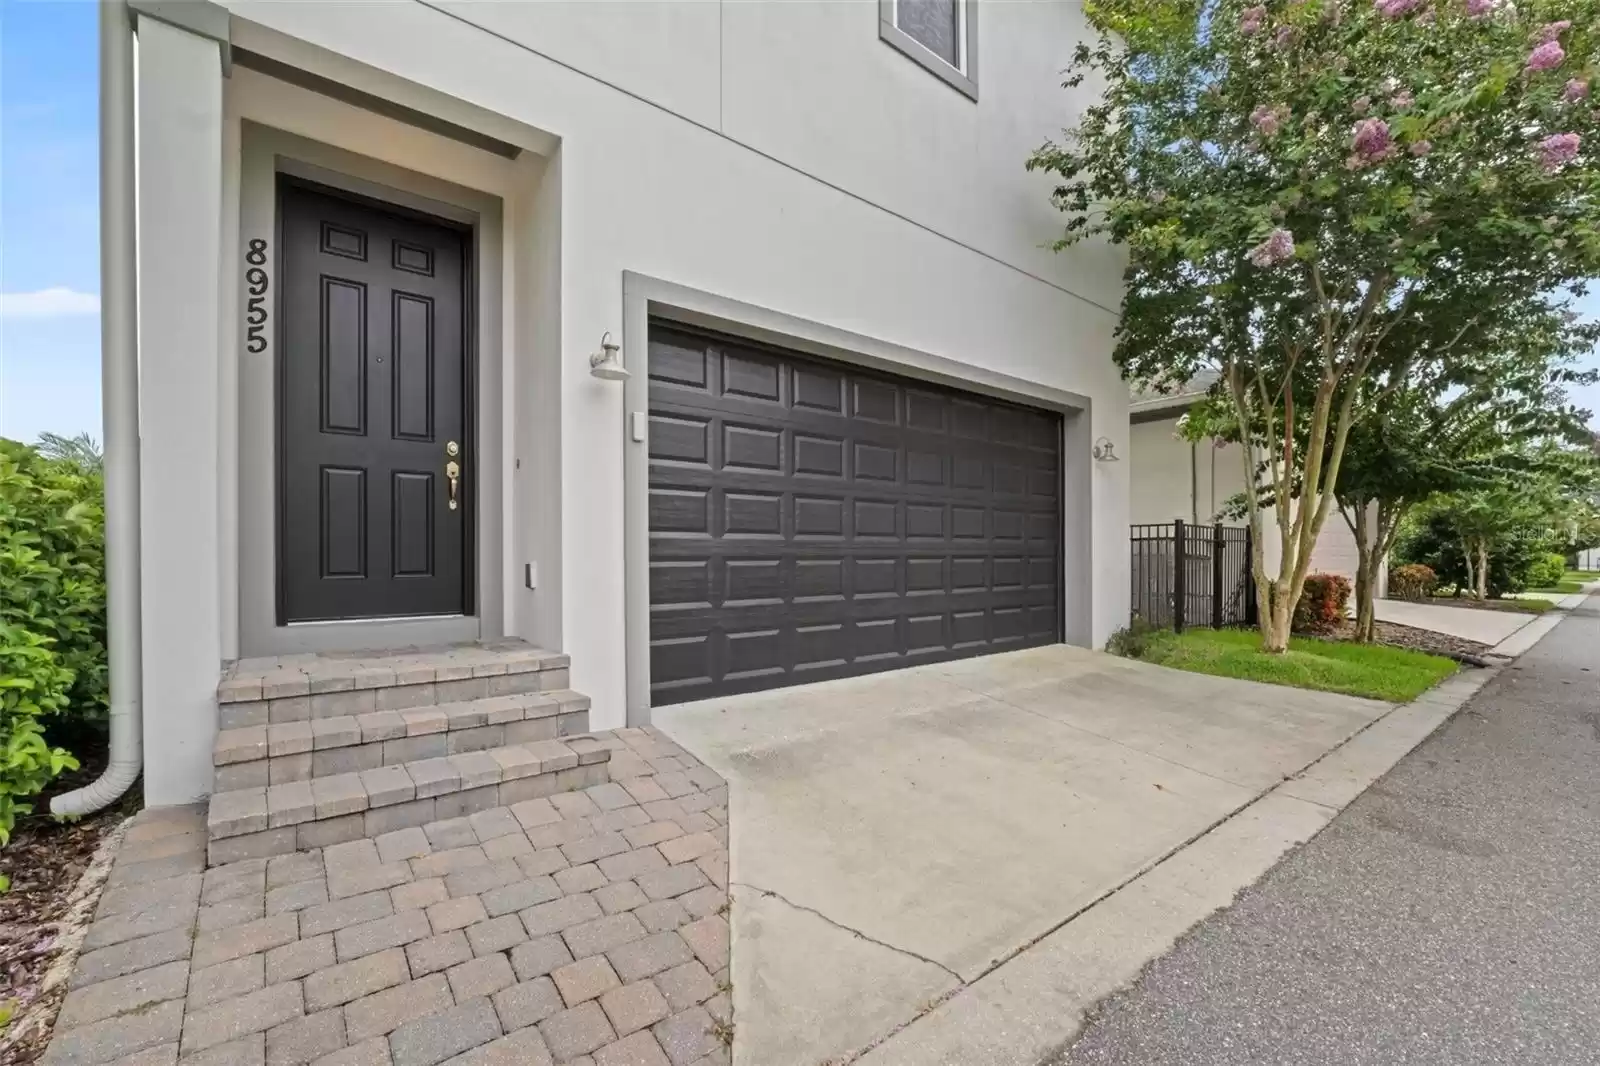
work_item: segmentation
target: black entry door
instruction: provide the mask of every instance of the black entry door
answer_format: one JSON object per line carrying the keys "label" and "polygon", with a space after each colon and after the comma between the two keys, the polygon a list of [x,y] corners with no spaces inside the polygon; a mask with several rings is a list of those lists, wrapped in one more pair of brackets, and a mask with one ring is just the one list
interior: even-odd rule
{"label": "black entry door", "polygon": [[458,229],[284,183],[281,189],[280,426],[280,614],[285,622],[466,613],[472,464],[468,444],[464,291],[466,234]]}

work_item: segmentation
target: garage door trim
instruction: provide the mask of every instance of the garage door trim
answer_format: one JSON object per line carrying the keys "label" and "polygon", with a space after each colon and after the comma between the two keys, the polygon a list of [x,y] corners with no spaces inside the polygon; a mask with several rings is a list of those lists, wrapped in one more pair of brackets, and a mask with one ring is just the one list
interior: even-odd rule
{"label": "garage door trim", "polygon": [[623,354],[631,375],[624,387],[623,433],[624,447],[625,598],[624,645],[628,725],[646,725],[650,720],[649,464],[647,444],[635,439],[634,413],[643,417],[649,408],[648,337],[652,316],[722,333],[756,344],[830,360],[870,371],[911,378],[1058,413],[1063,416],[1060,501],[1063,518],[1058,549],[1064,600],[1061,622],[1064,641],[1086,647],[1090,643],[1091,585],[1093,571],[1090,440],[1091,402],[1086,396],[1007,375],[632,272],[624,272]]}

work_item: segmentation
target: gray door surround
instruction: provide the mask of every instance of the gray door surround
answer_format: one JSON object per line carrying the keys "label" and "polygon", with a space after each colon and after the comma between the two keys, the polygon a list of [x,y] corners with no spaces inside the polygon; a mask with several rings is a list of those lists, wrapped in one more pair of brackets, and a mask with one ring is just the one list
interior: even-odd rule
{"label": "gray door surround", "polygon": [[500,490],[507,451],[502,432],[502,201],[498,196],[425,175],[274,128],[247,121],[241,123],[239,255],[256,239],[267,241],[267,270],[274,297],[281,273],[275,187],[282,174],[462,225],[471,231],[474,282],[465,312],[487,328],[477,328],[477,423],[474,440],[476,500],[474,545],[476,577],[470,614],[440,617],[363,619],[280,624],[277,612],[275,501],[276,310],[264,327],[265,351],[249,352],[244,311],[247,305],[243,263],[236,266],[240,286],[237,391],[238,436],[237,498],[239,657],[318,651],[368,650],[489,639],[503,636],[502,513],[509,504]]}
{"label": "gray door surround", "polygon": [[873,338],[807,319],[627,270],[623,275],[623,351],[630,377],[624,384],[625,616],[627,720],[630,727],[651,722],[649,458],[643,423],[649,409],[649,341],[652,319],[702,328],[800,353],[1056,413],[1062,416],[1060,479],[1061,520],[1058,556],[1061,591],[1061,640],[1085,648],[1092,643],[1092,577],[1094,565],[1091,494],[1091,402],[1088,396]]}

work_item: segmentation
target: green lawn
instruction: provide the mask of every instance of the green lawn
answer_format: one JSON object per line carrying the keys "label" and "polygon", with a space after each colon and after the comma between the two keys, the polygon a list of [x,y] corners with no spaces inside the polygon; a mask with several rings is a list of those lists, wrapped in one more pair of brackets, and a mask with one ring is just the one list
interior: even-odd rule
{"label": "green lawn", "polygon": [[1581,581],[1564,578],[1553,587],[1547,587],[1528,589],[1529,592],[1557,594],[1568,595],[1582,591],[1582,585]]}
{"label": "green lawn", "polygon": [[1395,702],[1408,702],[1454,672],[1457,664],[1451,660],[1395,647],[1292,637],[1289,650],[1281,655],[1268,655],[1260,651],[1260,634],[1254,630],[1219,630],[1191,629],[1181,634],[1165,633],[1154,636],[1143,660],[1178,669],[1226,677],[1375,698]]}

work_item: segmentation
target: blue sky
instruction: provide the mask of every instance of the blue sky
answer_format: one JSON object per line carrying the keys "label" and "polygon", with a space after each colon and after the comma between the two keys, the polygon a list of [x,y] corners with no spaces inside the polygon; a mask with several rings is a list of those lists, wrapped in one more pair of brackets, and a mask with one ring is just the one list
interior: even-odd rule
{"label": "blue sky", "polygon": [[[40,431],[100,434],[97,295],[98,291],[96,129],[96,6],[93,0],[0,0],[0,436],[33,441]],[[1593,423],[1600,428],[1600,385],[1575,398],[1598,415]],[[1600,317],[1599,290],[1586,298],[1585,313]],[[1600,353],[1589,362],[1600,367]]]}
{"label": "blue sky", "polygon": [[100,435],[99,388],[97,180],[97,97],[96,8],[92,0],[0,0],[0,435],[32,441],[41,430]]}

